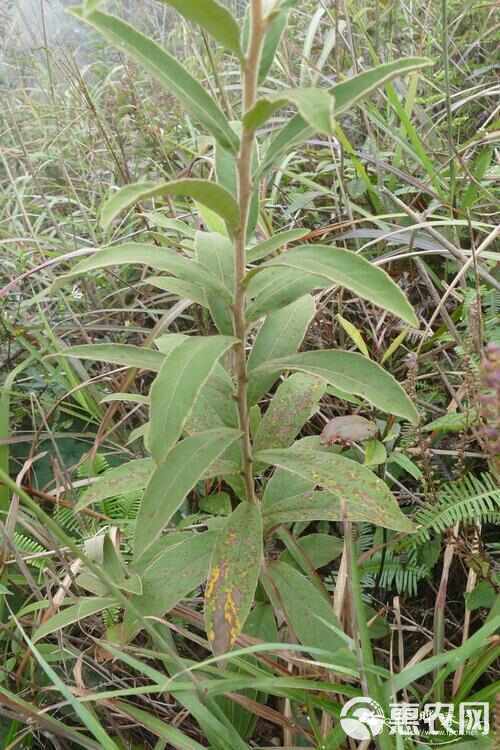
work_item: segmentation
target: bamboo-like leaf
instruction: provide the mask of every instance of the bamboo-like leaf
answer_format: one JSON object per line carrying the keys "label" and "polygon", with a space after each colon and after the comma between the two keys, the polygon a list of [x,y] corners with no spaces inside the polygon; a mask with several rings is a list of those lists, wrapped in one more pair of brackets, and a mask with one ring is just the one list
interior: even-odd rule
{"label": "bamboo-like leaf", "polygon": [[183,343],[166,356],[159,372],[152,386],[150,394],[151,406],[151,422],[147,442],[149,450],[158,464],[162,462],[180,437],[195,402],[202,388],[212,373],[219,359],[237,340],[231,337],[221,336],[208,336],[206,337],[187,337]]}
{"label": "bamboo-like leaf", "polygon": [[244,500],[228,518],[218,537],[211,563],[205,598],[205,619],[207,636],[213,651],[216,655],[225,653],[232,648],[243,627],[253,602],[263,555],[262,518],[259,506]]}
{"label": "bamboo-like leaf", "polygon": [[234,53],[237,57],[242,58],[242,52],[240,42],[240,29],[237,22],[230,12],[215,0],[172,0],[161,0],[166,4],[174,8],[187,20],[200,25],[204,29],[217,41],[223,46]]}
{"label": "bamboo-like leaf", "polygon": [[[313,277],[313,289],[317,282],[318,277],[324,279],[320,286],[340,285],[380,307],[393,313],[413,326],[418,327],[418,319],[404,294],[386,272],[371,263],[359,255],[349,251],[324,245],[309,245],[295,248],[263,264],[254,272],[257,274],[266,272],[259,270],[279,266],[299,271],[304,275]],[[248,290],[251,295],[251,282]]]}
{"label": "bamboo-like leaf", "polygon": [[[432,65],[432,61],[426,58],[411,57],[399,59],[393,62],[381,65],[352,77],[332,87],[330,91],[335,100],[335,113],[337,117],[381,86],[396,77]],[[314,131],[300,114],[291,119],[276,136],[270,144],[261,167],[261,173],[267,171],[285,152],[289,151],[292,146],[300,143],[312,136]]]}
{"label": "bamboo-like leaf", "polygon": [[275,94],[269,94],[265,98],[259,99],[251,110],[247,112],[243,120],[244,125],[254,130],[262,126],[274,113],[288,104],[293,104],[307,123],[314,131],[328,135],[333,135],[334,98],[328,90],[314,87],[304,88],[286,89]]}
{"label": "bamboo-like leaf", "polygon": [[355,665],[355,657],[346,650],[347,639],[344,639],[332,629],[341,630],[341,626],[334,613],[332,607],[326,599],[310,581],[293,567],[283,562],[274,562],[267,569],[268,578],[278,594],[278,604],[283,608],[285,616],[298,640],[306,647],[320,648],[335,654],[335,662],[351,666]]}
{"label": "bamboo-like leaf", "polygon": [[234,232],[239,223],[239,207],[232,195],[223,187],[217,183],[208,180],[189,178],[160,183],[149,182],[133,183],[122,188],[108,198],[103,205],[101,211],[101,224],[106,229],[122,211],[130,208],[138,202],[154,197],[166,195],[177,197],[190,197],[213,211],[224,220],[230,232]]}
{"label": "bamboo-like leaf", "polygon": [[83,494],[75,506],[75,511],[79,511],[91,504],[97,503],[109,498],[132,492],[143,490],[146,486],[154,470],[154,462],[149,458],[131,460],[120,466],[107,470]]}
{"label": "bamboo-like leaf", "polygon": [[98,613],[112,606],[116,603],[114,599],[110,597],[90,597],[80,599],[78,603],[65,608],[50,618],[37,629],[33,637],[34,642],[38,641],[54,632],[84,619],[85,618]]}
{"label": "bamboo-like leaf", "polygon": [[284,357],[282,359],[267,362],[250,372],[250,388],[252,384],[252,379],[267,373],[277,374],[280,370],[300,370],[323,378],[330,384],[335,386],[343,392],[363,397],[373,405],[389,414],[400,416],[415,424],[418,422],[418,414],[413,403],[400,384],[379,365],[360,354],[336,350],[321,350],[301,353]]}
{"label": "bamboo-like leaf", "polygon": [[154,371],[159,371],[164,360],[164,354],[148,348],[124,344],[87,344],[70,347],[61,352],[56,356],[72,357],[80,359],[97,361],[112,364]]}
{"label": "bamboo-like leaf", "polygon": [[188,494],[216,459],[220,457],[229,446],[239,438],[239,432],[231,429],[214,429],[182,440],[169,454],[166,460],[156,469],[146,488],[137,519],[135,537],[135,561],[137,562],[149,547],[154,543]]}
{"label": "bamboo-like leaf", "polygon": [[278,249],[289,243],[295,242],[307,235],[310,231],[306,229],[292,229],[277,233],[253,246],[247,248],[247,261],[251,263],[255,262],[269,255]]}
{"label": "bamboo-like leaf", "polygon": [[209,132],[228,149],[235,152],[238,150],[238,138],[227,122],[225,115],[203,86],[188,73],[185,67],[178,62],[160,46],[125,22],[115,16],[97,11],[84,15],[80,9],[73,8],[70,12],[97,30],[112,44],[128,54],[139,63],[171,93],[179,99],[187,111],[206,127]]}
{"label": "bamboo-like leaf", "polygon": [[300,446],[284,450],[267,450],[256,453],[256,459],[284,468],[324,488],[346,502],[346,509],[348,516],[351,508],[357,513],[362,512],[371,523],[387,528],[409,533],[414,532],[417,528],[401,511],[396,500],[385,483],[370,470],[356,462],[339,455]]}
{"label": "bamboo-like leaf", "polygon": [[248,390],[248,399],[250,404],[254,404],[269,390],[276,378],[276,373],[257,369],[268,361],[277,359],[296,352],[303,340],[308,327],[315,314],[315,304],[313,298],[309,295],[305,295],[289,305],[267,316],[257,335],[248,360],[248,367],[251,374]]}
{"label": "bamboo-like leaf", "polygon": [[169,248],[139,243],[124,243],[124,244],[101,250],[76,265],[69,274],[60,278],[53,286],[57,286],[65,280],[81,274],[113,266],[135,264],[146,265],[160,271],[165,271],[207,290],[211,290],[219,295],[229,303],[231,303],[231,296],[228,291],[211,272],[192,259],[187,258]]}
{"label": "bamboo-like leaf", "polygon": [[[138,572],[142,580],[142,594],[133,596],[130,601],[141,613],[143,617],[162,617],[174,607],[178,602],[200,586],[207,576],[209,563],[216,537],[212,531],[200,534],[184,534],[185,538],[180,542],[166,545],[163,549],[158,545],[154,559],[133,566],[134,570]],[[125,609],[122,625],[116,630],[121,642],[129,642],[141,628],[141,623],[131,610]]]}
{"label": "bamboo-like leaf", "polygon": [[261,422],[255,438],[255,450],[259,451],[268,448],[286,448],[291,444],[304,425],[316,410],[320,400],[326,389],[326,384],[322,379],[302,373],[296,373],[288,378],[280,385],[269,406]]}

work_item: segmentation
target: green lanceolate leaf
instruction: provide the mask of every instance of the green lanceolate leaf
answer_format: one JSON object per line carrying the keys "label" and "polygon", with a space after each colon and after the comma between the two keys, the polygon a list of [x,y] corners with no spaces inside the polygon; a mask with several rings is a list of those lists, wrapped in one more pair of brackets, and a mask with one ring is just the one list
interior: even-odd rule
{"label": "green lanceolate leaf", "polygon": [[302,373],[296,373],[287,379],[280,385],[269,406],[261,422],[254,441],[256,451],[264,450],[268,448],[286,448],[291,444],[304,425],[316,410],[320,400],[326,389],[326,384],[322,379]]}
{"label": "green lanceolate leaf", "polygon": [[[266,533],[283,523],[310,522],[323,520],[335,522],[342,521],[342,509],[340,499],[329,491],[314,491],[312,487],[306,491],[299,494],[277,500],[263,509],[263,520]],[[370,521],[362,508],[351,507],[349,511],[349,517],[351,521],[356,522]]]}
{"label": "green lanceolate leaf", "polygon": [[[410,58],[400,59],[393,62],[381,65],[352,77],[345,81],[338,84],[329,90],[335,101],[334,107],[336,117],[350,108],[381,86],[394,78],[431,65],[432,61],[426,58]],[[313,135],[313,130],[300,114],[294,117],[276,136],[270,144],[261,167],[262,174],[275,164],[277,160],[293,146],[299,144]]]}
{"label": "green lanceolate leaf", "polygon": [[154,197],[166,195],[177,197],[190,197],[213,211],[224,220],[230,232],[234,232],[238,226],[240,217],[238,205],[233,197],[227,190],[217,183],[206,180],[190,178],[160,183],[144,182],[127,185],[111,195],[104,203],[101,210],[101,224],[106,229],[122,211],[130,208],[138,202]]}
{"label": "green lanceolate leaf", "polygon": [[274,373],[275,378],[279,370],[300,370],[322,378],[345,393],[360,396],[381,410],[404,418],[415,424],[418,422],[418,414],[413,403],[402,387],[392,376],[376,363],[359,354],[337,350],[321,350],[301,353],[284,357],[278,360],[268,361],[249,373],[251,389],[252,379],[266,373]]}
{"label": "green lanceolate leaf", "polygon": [[58,353],[58,356],[72,357],[80,359],[97,361],[112,364],[155,371],[159,371],[163,362],[164,358],[163,354],[154,350],[138,346],[123,344],[104,344],[92,344],[69,347],[63,351]]}
{"label": "green lanceolate leaf", "polygon": [[281,232],[274,235],[267,239],[262,241],[257,244],[247,248],[247,262],[252,263],[258,261],[289,243],[296,242],[308,234],[310,230],[304,229],[294,229]]}
{"label": "green lanceolate leaf", "polygon": [[160,46],[117,17],[97,11],[85,15],[78,9],[72,9],[72,13],[96,29],[112,44],[128,54],[139,63],[165,87],[165,89],[177,97],[188,112],[194,116],[225,147],[234,152],[238,150],[238,138],[229,125],[223,112],[203,87],[188,73],[186,69]]}
{"label": "green lanceolate leaf", "polygon": [[333,135],[334,99],[329,90],[311,87],[307,88],[286,89],[277,93],[258,100],[254,106],[245,116],[243,120],[244,125],[254,130],[260,127],[277,111],[290,103],[297,107],[300,114],[314,131],[328,135]]}
{"label": "green lanceolate leaf", "polygon": [[416,527],[401,511],[396,500],[385,483],[370,470],[356,462],[339,455],[299,446],[285,450],[268,450],[257,453],[255,459],[278,466],[294,473],[333,493],[341,500],[345,500],[348,517],[352,507],[357,513],[362,512],[371,523],[387,528],[410,533],[415,531]]}
{"label": "green lanceolate leaf", "polygon": [[[259,269],[280,266],[300,271],[303,275],[312,275],[314,286],[318,277],[325,279],[321,285],[340,285],[380,307],[393,313],[411,325],[418,327],[418,319],[404,294],[386,272],[372,264],[360,256],[352,252],[324,245],[310,245],[295,248],[261,265]],[[259,270],[258,273],[266,273]]]}
{"label": "green lanceolate leaf", "polygon": [[69,274],[60,278],[53,286],[57,287],[63,281],[77,275],[117,265],[124,265],[135,264],[146,265],[157,270],[168,272],[205,290],[210,290],[218,294],[230,304],[232,299],[226,287],[212,274],[193,259],[189,259],[169,248],[139,243],[127,243],[98,251],[92,256],[77,264]]}
{"label": "green lanceolate leaf", "polygon": [[265,80],[271,68],[277,52],[281,38],[288,22],[288,9],[276,15],[271,24],[265,38],[261,58],[259,70],[259,84]]}
{"label": "green lanceolate leaf", "polygon": [[98,480],[85,491],[75,506],[75,511],[79,511],[89,505],[117,496],[137,491],[144,490],[154,470],[154,462],[149,458],[132,460],[120,466],[108,470],[101,475]]}
{"label": "green lanceolate leaf", "polygon": [[65,608],[49,619],[38,628],[35,633],[33,639],[34,642],[38,641],[54,632],[84,619],[85,618],[107,609],[115,604],[115,599],[108,597],[91,597],[79,599],[78,603]]}
{"label": "green lanceolate leaf", "polygon": [[[214,232],[197,232],[195,236],[195,249],[197,262],[209,272],[214,275],[228,291],[231,296],[234,288],[234,253],[232,244],[228,238]],[[219,332],[225,335],[231,335],[233,331],[232,319],[229,306],[221,295],[215,292],[207,292],[207,299],[209,310]]]}
{"label": "green lanceolate leaf", "polygon": [[156,469],[147,486],[140,508],[137,520],[135,538],[135,561],[137,562],[148,548],[154,543],[188,494],[215,460],[221,456],[228,447],[239,438],[239,432],[231,429],[215,429],[186,438],[176,445],[162,464]]}
{"label": "green lanceolate leaf", "polygon": [[[346,648],[348,641],[334,631],[341,631],[341,626],[334,613],[332,607],[326,599],[310,581],[293,567],[283,562],[276,562],[268,566],[266,576],[278,595],[278,601],[284,612],[286,619],[298,640],[305,646],[322,649],[331,653],[334,658],[335,663],[354,665],[355,661],[354,656],[349,653]],[[339,650],[342,655],[339,660]]]}
{"label": "green lanceolate leaf", "polygon": [[205,30],[217,41],[241,59],[242,53],[240,43],[240,29],[236,20],[227,9],[214,0],[171,0],[161,0],[166,4],[172,6],[187,20],[200,25]]}
{"label": "green lanceolate leaf", "polygon": [[151,421],[147,443],[149,449],[158,465],[162,462],[180,437],[195,402],[202,388],[214,370],[220,357],[235,343],[236,339],[223,336],[208,336],[206,337],[188,337],[168,355],[166,355],[159,373],[152,386],[150,395],[151,407]]}
{"label": "green lanceolate leaf", "polygon": [[[259,266],[259,272],[255,273],[256,269],[250,273],[247,291],[249,302],[247,309],[247,320],[255,321],[267,314],[278,310],[293,303],[313,290],[327,287],[324,277],[309,275],[292,268],[269,267]],[[261,272],[260,268],[265,268],[265,272]]]}
{"label": "green lanceolate leaf", "polygon": [[[207,577],[209,563],[216,537],[212,531],[200,534],[182,534],[185,538],[177,543],[166,545],[162,550],[160,544],[153,559],[147,561],[147,565],[140,564],[132,567],[142,578],[142,594],[131,597],[131,602],[141,613],[143,617],[162,617],[181,600],[197,588]],[[132,611],[125,609],[122,625],[116,630],[121,642],[130,641],[140,629],[141,624]]]}
{"label": "green lanceolate leaf", "polygon": [[208,307],[207,295],[203,289],[199,286],[190,282],[166,276],[165,277],[153,276],[145,279],[145,283],[162,290],[173,294],[181,298],[188,299],[204,307]]}
{"label": "green lanceolate leaf", "polygon": [[248,399],[250,404],[256,403],[269,389],[273,384],[276,378],[275,372],[256,370],[270,360],[274,360],[296,352],[303,340],[306,332],[315,314],[315,304],[313,298],[309,295],[305,295],[289,305],[268,315],[256,336],[248,361],[248,368],[251,373],[248,389]]}
{"label": "green lanceolate leaf", "polygon": [[213,651],[216,655],[225,653],[232,648],[243,627],[253,602],[263,555],[262,519],[259,506],[244,500],[228,518],[218,537],[211,563],[205,598],[205,619],[207,636]]}

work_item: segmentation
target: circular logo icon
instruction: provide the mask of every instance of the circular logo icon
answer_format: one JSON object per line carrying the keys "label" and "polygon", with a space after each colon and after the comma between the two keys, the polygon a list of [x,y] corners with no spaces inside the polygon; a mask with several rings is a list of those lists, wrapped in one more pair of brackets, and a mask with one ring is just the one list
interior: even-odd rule
{"label": "circular logo icon", "polygon": [[343,707],[340,716],[340,724],[347,736],[357,740],[368,740],[378,735],[382,732],[384,724],[384,716],[382,708],[377,702],[370,698],[364,697],[356,697],[348,701]]}

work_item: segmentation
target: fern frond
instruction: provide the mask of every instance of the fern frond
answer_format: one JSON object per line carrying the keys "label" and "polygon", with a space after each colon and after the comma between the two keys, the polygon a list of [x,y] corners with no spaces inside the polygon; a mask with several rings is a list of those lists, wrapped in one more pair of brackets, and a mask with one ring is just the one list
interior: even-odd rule
{"label": "fern frond", "polygon": [[413,539],[418,543],[426,542],[430,537],[430,532],[441,533],[459,523],[488,522],[498,513],[500,506],[500,489],[493,475],[484,472],[480,477],[470,474],[458,481],[447,483],[441,490],[437,505],[428,505],[419,510],[415,520],[422,527]]}
{"label": "fern frond", "polygon": [[[33,539],[18,532],[14,532],[13,539],[16,548],[23,558],[34,554],[43,553],[47,551],[40,543]],[[43,559],[35,559],[37,558],[31,560],[27,558],[26,563],[31,566],[40,570],[44,568],[46,563]]]}
{"label": "fern frond", "polygon": [[53,520],[62,528],[74,537],[81,538],[81,526],[78,517],[72,509],[67,507],[58,507],[53,515]]}

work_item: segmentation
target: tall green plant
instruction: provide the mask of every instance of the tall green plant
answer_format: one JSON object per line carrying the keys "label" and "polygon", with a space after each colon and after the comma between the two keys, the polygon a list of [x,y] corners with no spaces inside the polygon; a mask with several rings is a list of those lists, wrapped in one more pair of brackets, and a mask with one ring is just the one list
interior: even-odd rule
{"label": "tall green plant", "polygon": [[[285,523],[316,520],[366,521],[407,534],[416,530],[384,482],[367,467],[321,446],[317,438],[295,440],[329,385],[341,397],[362,397],[376,409],[415,423],[419,416],[403,388],[381,367],[360,354],[336,350],[297,352],[316,311],[312,291],[339,285],[415,327],[419,323],[405,295],[386,273],[355,253],[329,245],[301,245],[282,251],[301,234],[287,232],[256,241],[265,175],[289,148],[316,133],[332,136],[336,117],[391,79],[430,64],[423,58],[402,59],[367,71],[329,88],[280,89],[278,93],[261,95],[259,90],[269,71],[295,0],[251,0],[242,35],[233,16],[214,0],[163,0],[225,47],[238,61],[241,73],[240,122],[231,122],[201,83],[160,46],[117,17],[101,12],[97,0],[89,0],[73,13],[140,64],[181,103],[187,113],[213,137],[216,181],[191,178],[159,183],[145,182],[128,185],[114,193],[101,208],[101,224],[107,228],[120,213],[154,196],[193,201],[211,231],[197,232],[193,241],[186,239],[183,251],[141,243],[128,243],[100,250],[73,268],[70,277],[118,265],[140,264],[168,275],[154,276],[150,283],[191,299],[208,309],[219,334],[208,336],[163,335],[155,341],[156,349],[110,344],[84,345],[64,351],[64,355],[147,369],[157,373],[149,395],[150,419],[143,436],[150,456],[105,474],[80,500],[79,507],[116,495],[118,485],[145,490],[137,520],[133,557],[127,566],[113,545],[105,544],[99,555],[107,573],[132,604],[111,635],[122,642],[131,639],[142,626],[136,612],[160,617],[207,578],[205,614],[207,637],[216,656],[232,649],[252,609],[259,578],[272,604],[283,607],[293,630],[305,646],[316,647],[326,631],[333,651],[345,644],[325,626],[303,620],[303,599],[294,597],[285,563],[265,564],[264,539]],[[223,524],[202,534],[174,531],[177,513],[199,480],[217,477],[233,488],[234,508]],[[298,573],[297,588],[335,629],[339,626],[324,595]],[[102,601],[86,601],[89,612],[109,607],[112,592],[86,571],[79,582]],[[285,104],[298,112],[270,139],[261,139],[260,128]],[[279,384],[264,415],[258,403],[285,373],[295,373]],[[74,619],[66,612],[44,625],[43,636]]]}

